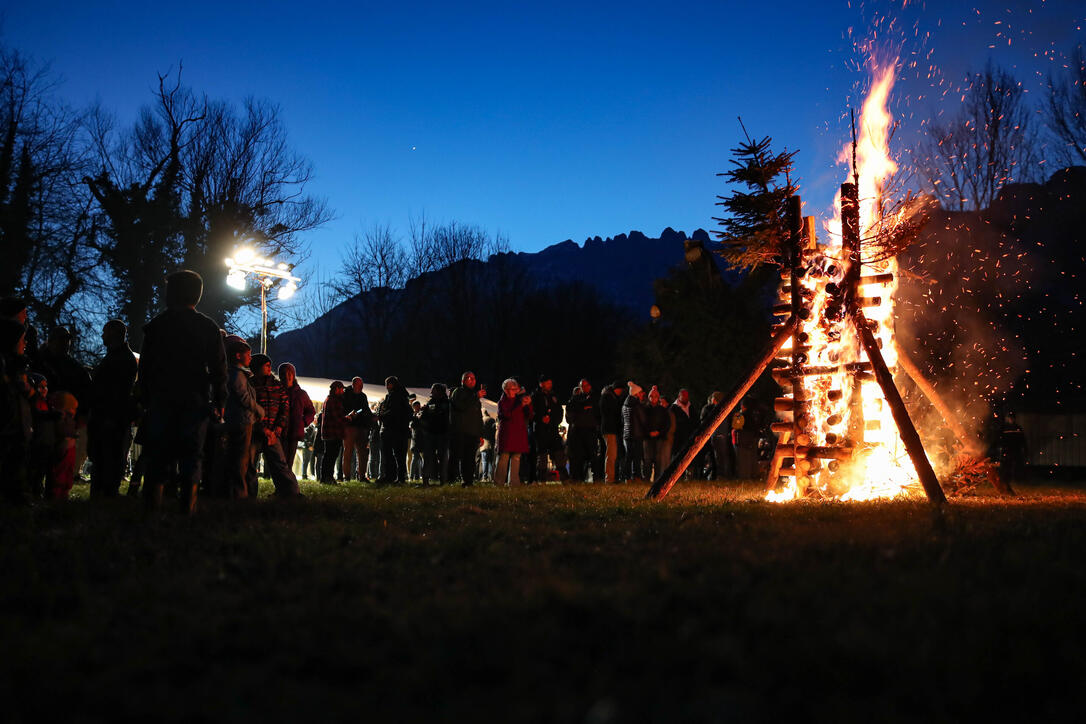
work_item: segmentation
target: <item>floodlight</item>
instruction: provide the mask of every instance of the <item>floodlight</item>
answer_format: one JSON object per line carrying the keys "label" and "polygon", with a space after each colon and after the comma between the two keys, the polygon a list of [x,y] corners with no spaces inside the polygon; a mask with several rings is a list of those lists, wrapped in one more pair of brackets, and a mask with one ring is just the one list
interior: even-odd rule
{"label": "floodlight", "polygon": [[240,270],[235,269],[230,271],[227,277],[227,284],[232,287],[239,290],[245,290],[247,285],[246,280],[246,276],[244,272]]}
{"label": "floodlight", "polygon": [[281,300],[285,300],[291,298],[294,294],[298,286],[292,281],[290,281],[280,287],[278,297]]}

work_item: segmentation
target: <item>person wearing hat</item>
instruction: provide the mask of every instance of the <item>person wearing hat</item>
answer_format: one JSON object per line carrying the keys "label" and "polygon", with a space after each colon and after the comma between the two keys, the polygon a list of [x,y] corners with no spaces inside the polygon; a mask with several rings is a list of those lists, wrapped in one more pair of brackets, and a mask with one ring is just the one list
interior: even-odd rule
{"label": "person wearing hat", "polygon": [[165,297],[167,309],[145,326],[137,379],[141,401],[146,410],[139,434],[148,460],[145,476],[144,496],[149,509],[160,507],[165,481],[176,478],[180,492],[181,511],[190,514],[195,511],[201,472],[205,438],[212,412],[221,416],[226,398],[227,365],[222,337],[217,323],[196,310],[203,291],[202,277],[194,271],[182,270],[171,274],[167,279]]}
{"label": "person wearing hat", "polygon": [[643,388],[631,380],[628,384],[629,394],[623,404],[622,412],[623,426],[623,440],[626,451],[627,479],[636,484],[644,483],[643,472],[643,462],[645,430],[645,412],[644,403],[646,394]]}
{"label": "person wearing hat", "polygon": [[254,424],[246,483],[248,497],[256,499],[258,492],[257,457],[263,454],[264,472],[272,479],[278,498],[300,497],[297,479],[292,470],[287,466],[282,446],[282,440],[289,422],[289,399],[285,388],[273,374],[271,360],[266,354],[252,355],[250,368],[253,373],[252,383],[256,398],[264,412],[263,418]]}
{"label": "person wearing hat", "polygon": [[340,456],[347,421],[345,408],[343,400],[345,389],[343,382],[336,380],[330,384],[329,393],[323,404],[320,416],[320,430],[319,434],[323,444],[323,452],[318,475],[320,483],[329,484],[337,484],[334,474],[335,465]]}
{"label": "person wearing hat", "polygon": [[563,483],[568,480],[567,459],[565,448],[559,430],[564,410],[553,390],[553,382],[550,376],[544,374],[539,376],[539,386],[532,395],[531,402],[533,413],[531,427],[536,459],[536,481],[545,482],[548,478],[548,470],[547,461],[549,456]]}

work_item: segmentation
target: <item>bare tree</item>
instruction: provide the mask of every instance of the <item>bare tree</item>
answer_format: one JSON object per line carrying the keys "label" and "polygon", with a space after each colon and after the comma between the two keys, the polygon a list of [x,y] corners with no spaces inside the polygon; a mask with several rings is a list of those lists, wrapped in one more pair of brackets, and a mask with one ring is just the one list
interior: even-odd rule
{"label": "bare tree", "polygon": [[[333,217],[325,201],[305,193],[313,172],[310,162],[290,148],[278,107],[270,102],[247,98],[240,110],[225,102],[206,102],[206,116],[194,133],[192,142],[182,154],[184,206],[181,264],[211,277],[221,275],[223,261],[240,244],[253,245],[266,255],[286,258],[293,265],[306,260],[309,252],[302,235],[321,226]],[[226,319],[255,299],[255,292],[242,296],[220,284],[209,285],[201,308],[217,319]]]}
{"label": "bare tree", "polygon": [[1062,160],[1068,165],[1086,163],[1086,56],[1081,45],[1073,50],[1066,73],[1057,80],[1050,75],[1048,80],[1047,113],[1046,121],[1049,131],[1056,139]]}
{"label": "bare tree", "polygon": [[1031,113],[1021,86],[1010,73],[989,63],[984,71],[971,76],[965,89],[960,113],[948,122],[931,121],[927,126],[927,135],[914,154],[919,178],[925,191],[935,196],[945,208],[952,210],[982,209],[988,207],[1006,183],[1033,181],[1038,173],[1038,138],[1032,124]]}
{"label": "bare tree", "polygon": [[71,322],[85,307],[73,301],[96,280],[93,257],[87,244],[93,229],[88,211],[89,193],[79,182],[87,160],[79,138],[80,116],[55,95],[59,83],[45,64],[39,64],[15,50],[0,46],[0,247],[4,248],[5,262],[0,268],[0,294],[19,293],[26,298],[36,322],[46,327]]}

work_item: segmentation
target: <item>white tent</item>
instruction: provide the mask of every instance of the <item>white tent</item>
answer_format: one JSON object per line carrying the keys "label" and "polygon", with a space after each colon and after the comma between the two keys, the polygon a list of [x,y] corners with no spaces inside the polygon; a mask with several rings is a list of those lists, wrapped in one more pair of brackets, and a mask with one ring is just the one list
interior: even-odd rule
{"label": "white tent", "polygon": [[[330,384],[335,380],[322,378],[306,377],[298,377],[297,381],[310,397],[318,410],[329,393]],[[364,384],[363,389],[372,406],[383,399],[387,391],[383,384]],[[409,394],[415,394],[417,400],[424,405],[430,398],[430,387],[407,387]],[[497,402],[487,399],[482,399],[482,409],[489,411],[492,417],[496,417],[497,411]],[[343,380],[345,386],[350,387],[350,380]]]}

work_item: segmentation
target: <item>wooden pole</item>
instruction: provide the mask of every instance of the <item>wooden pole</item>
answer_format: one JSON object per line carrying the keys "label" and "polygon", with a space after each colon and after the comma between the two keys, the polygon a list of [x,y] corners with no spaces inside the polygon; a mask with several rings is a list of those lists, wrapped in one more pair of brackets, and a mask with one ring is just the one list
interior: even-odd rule
{"label": "wooden pole", "polygon": [[854,325],[870,360],[876,380],[882,389],[886,401],[889,405],[900,435],[928,498],[934,505],[942,505],[948,502],[927,457],[918,433],[909,416],[907,410],[879,348],[878,343],[867,323],[867,319],[860,310],[854,310],[853,315]]}
{"label": "wooden pole", "polygon": [[[974,436],[969,434],[961,424],[932,384],[900,345],[894,340],[899,365],[913,381],[939,413],[948,427],[962,445],[962,449],[965,454],[975,458],[981,457],[982,453],[981,446]],[[1015,496],[1013,488],[1003,480],[993,466],[988,476],[990,482],[998,493],[1008,496]]]}
{"label": "wooden pole", "polygon": [[660,472],[645,498],[659,500],[665,497],[710,439],[718,427],[723,423],[734,408],[757,380],[785,342],[792,334],[797,323],[796,318],[790,317],[772,338],[762,354],[752,367],[750,372],[733,390],[716,414],[695,432],[680,453],[674,456],[670,463]]}

